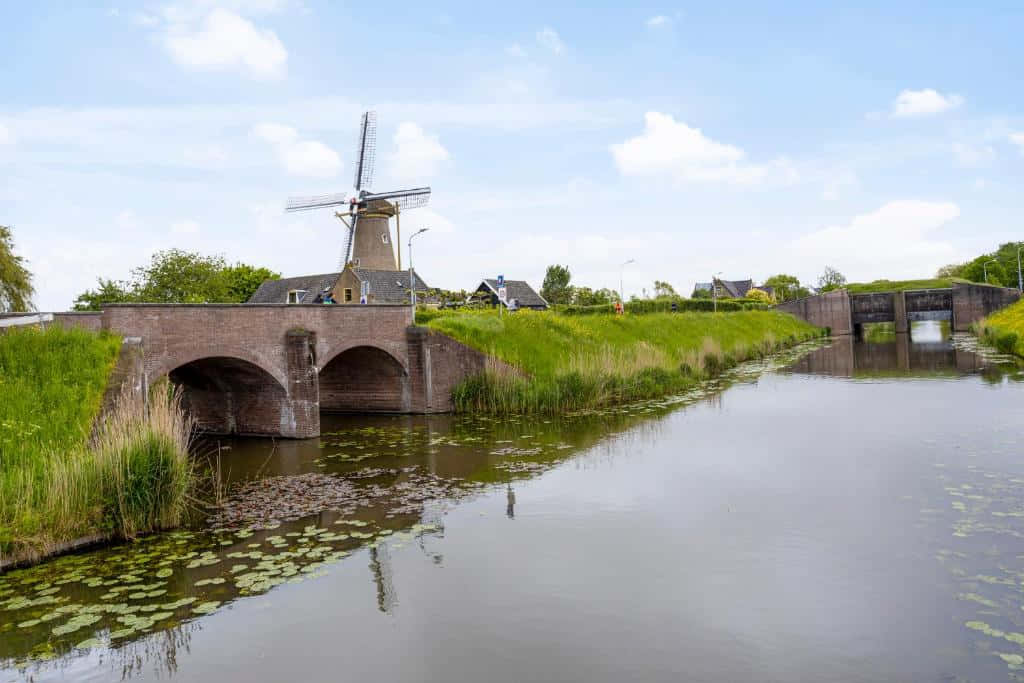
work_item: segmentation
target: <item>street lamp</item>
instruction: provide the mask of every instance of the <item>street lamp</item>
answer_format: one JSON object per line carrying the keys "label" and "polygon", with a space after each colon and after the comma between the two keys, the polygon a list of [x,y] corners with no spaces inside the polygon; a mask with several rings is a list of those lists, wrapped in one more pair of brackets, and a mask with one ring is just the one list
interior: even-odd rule
{"label": "street lamp", "polygon": [[987,272],[987,263],[997,263],[997,259],[993,259],[983,263],[984,282],[988,285]]}
{"label": "street lamp", "polygon": [[635,259],[631,258],[620,265],[620,300],[623,306],[625,305],[624,292],[623,280],[624,274],[624,266],[635,263]]}
{"label": "street lamp", "polygon": [[411,296],[411,305],[413,309],[413,313],[415,316],[416,296],[413,263],[412,242],[413,238],[423,233],[427,232],[430,228],[422,228],[411,235],[408,242],[409,264],[409,277]]}
{"label": "street lamp", "polygon": [[1024,245],[1019,245],[1017,250],[1018,272],[1018,288],[1020,293],[1024,294],[1024,281],[1022,281],[1021,258],[1021,253],[1024,249]]}
{"label": "street lamp", "polygon": [[713,276],[711,284],[713,299],[713,311],[717,314],[717,291],[716,282],[723,273],[720,271]]}

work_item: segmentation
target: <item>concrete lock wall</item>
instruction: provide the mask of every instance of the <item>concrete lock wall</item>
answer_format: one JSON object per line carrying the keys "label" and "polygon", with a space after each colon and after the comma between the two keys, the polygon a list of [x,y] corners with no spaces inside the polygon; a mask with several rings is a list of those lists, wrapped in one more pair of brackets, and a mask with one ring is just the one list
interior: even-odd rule
{"label": "concrete lock wall", "polygon": [[962,332],[969,331],[971,325],[990,314],[1015,302],[1020,298],[1020,293],[1017,289],[990,286],[971,283],[954,283],[952,295],[953,317],[953,331]]}
{"label": "concrete lock wall", "polygon": [[838,336],[851,334],[853,330],[850,302],[850,298],[845,290],[837,290],[823,294],[781,304],[777,306],[777,310],[787,312],[816,326],[830,329],[832,335]]}
{"label": "concrete lock wall", "polygon": [[860,330],[865,323],[893,322],[897,332],[909,332],[911,321],[922,320],[952,320],[953,330],[959,332],[969,331],[971,325],[988,315],[1018,300],[1021,294],[1015,289],[968,283],[955,283],[951,289],[914,290],[851,295],[843,289],[778,305],[777,310],[788,312],[817,326],[831,328],[832,334],[837,336]]}

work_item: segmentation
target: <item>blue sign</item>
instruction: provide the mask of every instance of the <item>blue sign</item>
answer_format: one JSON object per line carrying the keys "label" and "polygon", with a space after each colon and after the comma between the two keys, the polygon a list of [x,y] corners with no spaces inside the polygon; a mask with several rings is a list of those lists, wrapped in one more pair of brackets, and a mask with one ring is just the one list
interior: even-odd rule
{"label": "blue sign", "polygon": [[497,285],[499,288],[504,286],[504,276],[503,274],[499,274],[497,278]]}

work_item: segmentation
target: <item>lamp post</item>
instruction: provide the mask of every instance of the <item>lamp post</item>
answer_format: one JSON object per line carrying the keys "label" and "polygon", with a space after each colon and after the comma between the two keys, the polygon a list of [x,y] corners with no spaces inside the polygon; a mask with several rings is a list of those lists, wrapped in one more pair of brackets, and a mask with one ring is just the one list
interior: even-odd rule
{"label": "lamp post", "polygon": [[987,273],[987,263],[997,263],[996,259],[986,261],[983,264],[984,283],[988,284]]}
{"label": "lamp post", "polygon": [[713,299],[713,312],[717,313],[717,290],[716,283],[722,273],[720,270],[719,272],[714,275],[713,276],[711,284]]}
{"label": "lamp post", "polygon": [[1017,252],[1018,270],[1018,288],[1020,293],[1024,294],[1024,281],[1022,281],[1021,257],[1021,253],[1024,249],[1024,245],[1019,244]]}
{"label": "lamp post", "polygon": [[623,306],[625,305],[623,280],[624,276],[624,270],[625,266],[631,264],[635,263],[635,259],[631,258],[620,265],[620,300]]}
{"label": "lamp post", "polygon": [[416,297],[412,250],[412,242],[413,238],[423,233],[427,232],[430,228],[422,228],[411,235],[408,242],[409,266],[409,276],[411,296],[411,306],[413,310],[413,315],[415,315]]}

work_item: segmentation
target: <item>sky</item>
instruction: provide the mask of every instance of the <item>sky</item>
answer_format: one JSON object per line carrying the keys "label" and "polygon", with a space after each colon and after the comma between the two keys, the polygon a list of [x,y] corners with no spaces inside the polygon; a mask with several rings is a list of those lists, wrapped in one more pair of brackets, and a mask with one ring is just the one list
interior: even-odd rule
{"label": "sky", "polygon": [[430,184],[431,205],[402,214],[402,235],[427,227],[414,244],[414,266],[431,286],[472,290],[484,276],[527,280],[539,288],[548,264],[568,264],[575,284],[641,295],[660,279],[684,293],[713,276],[757,280],[787,272],[812,285],[828,264],[853,281],[931,276],[940,265],[965,260],[1024,235],[1024,73],[1024,5],[1018,2],[898,3],[737,2],[576,6],[556,3],[347,3],[306,0],[174,0],[149,3],[2,3],[0,17],[0,224],[12,225],[17,248],[34,271],[39,310],[62,310],[100,277],[122,279],[159,249],[180,248],[271,268],[287,276],[337,271],[344,229],[330,211],[284,214],[287,196],[351,191],[359,116],[371,108],[379,115],[375,192]]}

